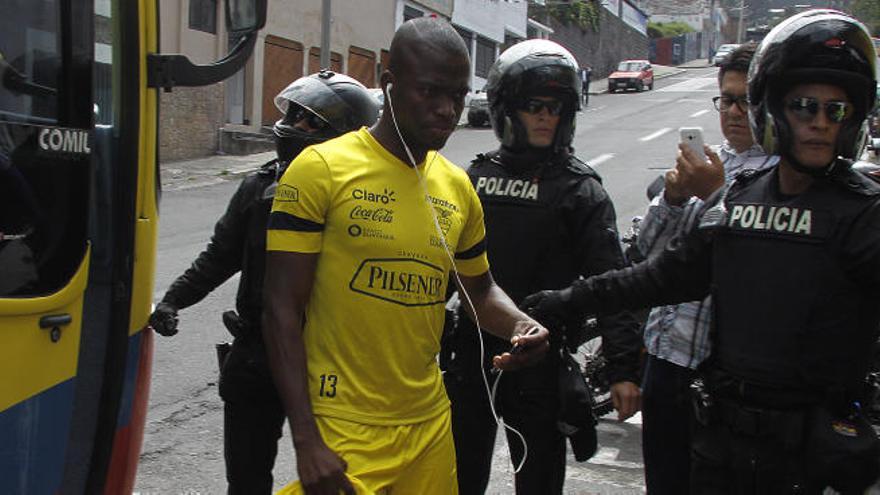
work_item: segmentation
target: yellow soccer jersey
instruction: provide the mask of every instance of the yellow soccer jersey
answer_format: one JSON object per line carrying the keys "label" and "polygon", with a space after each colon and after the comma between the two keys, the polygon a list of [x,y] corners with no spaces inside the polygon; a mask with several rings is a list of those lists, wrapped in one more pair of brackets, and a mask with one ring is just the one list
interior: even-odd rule
{"label": "yellow soccer jersey", "polygon": [[449,407],[436,361],[443,325],[445,296],[452,264],[432,218],[432,210],[454,256],[458,272],[472,277],[488,271],[482,206],[466,173],[433,150],[419,167],[428,191],[427,196],[414,170],[389,153],[364,128],[307,149],[294,160],[277,187],[267,234],[267,250],[319,254],[315,280],[307,310],[304,338],[308,362],[309,390],[315,414],[378,425],[422,422]]}

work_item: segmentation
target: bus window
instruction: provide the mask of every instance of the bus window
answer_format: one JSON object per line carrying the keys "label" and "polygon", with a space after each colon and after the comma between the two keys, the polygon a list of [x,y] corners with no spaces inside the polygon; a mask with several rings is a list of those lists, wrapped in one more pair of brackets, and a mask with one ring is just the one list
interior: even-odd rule
{"label": "bus window", "polygon": [[[16,16],[0,16],[0,102],[0,116],[6,120],[23,120],[27,122],[56,123],[58,77],[61,64],[59,22],[59,7],[57,1],[38,1],[16,0],[4,10],[16,10]],[[23,29],[24,36],[20,35]]]}
{"label": "bus window", "polygon": [[82,116],[61,118],[58,87],[65,70],[61,60],[59,21],[60,6],[57,1],[33,1],[17,0],[11,8],[17,12],[17,16],[0,16],[0,152],[0,274],[0,297],[30,297],[49,294],[62,288],[77,270],[85,251],[88,190],[88,168],[89,133],[67,127],[83,122]]}

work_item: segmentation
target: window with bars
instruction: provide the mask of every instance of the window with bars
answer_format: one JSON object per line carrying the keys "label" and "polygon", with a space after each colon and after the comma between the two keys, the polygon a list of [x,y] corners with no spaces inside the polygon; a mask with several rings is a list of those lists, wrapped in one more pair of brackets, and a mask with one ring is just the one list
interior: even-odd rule
{"label": "window with bars", "polygon": [[495,42],[478,35],[476,45],[476,61],[475,74],[480,77],[487,77],[489,70],[494,62],[495,60]]}

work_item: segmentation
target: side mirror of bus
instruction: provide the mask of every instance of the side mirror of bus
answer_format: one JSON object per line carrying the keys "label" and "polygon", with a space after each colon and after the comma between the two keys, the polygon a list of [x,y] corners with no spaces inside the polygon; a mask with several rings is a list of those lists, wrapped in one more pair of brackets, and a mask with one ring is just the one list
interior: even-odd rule
{"label": "side mirror of bus", "polygon": [[213,84],[229,78],[243,67],[252,53],[257,39],[257,32],[264,27],[266,20],[267,0],[225,0],[226,23],[229,33],[239,38],[238,42],[224,58],[213,63],[201,65],[193,64],[185,55],[152,53],[147,55],[147,81],[149,87],[160,88],[169,91],[176,86],[203,86]]}

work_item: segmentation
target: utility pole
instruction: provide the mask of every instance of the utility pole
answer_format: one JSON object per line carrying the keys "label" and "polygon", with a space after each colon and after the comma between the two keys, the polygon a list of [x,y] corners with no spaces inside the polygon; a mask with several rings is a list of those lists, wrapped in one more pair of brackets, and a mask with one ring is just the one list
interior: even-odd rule
{"label": "utility pole", "polygon": [[330,35],[331,13],[331,0],[322,0],[322,16],[321,39],[320,68],[330,68]]}
{"label": "utility pole", "polygon": [[739,15],[739,19],[737,35],[737,44],[742,43],[743,21],[744,11],[745,9],[744,0],[740,0]]}
{"label": "utility pole", "polygon": [[715,48],[715,21],[714,23],[715,0],[710,0],[709,7],[709,35],[708,48],[707,52],[710,60]]}

